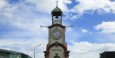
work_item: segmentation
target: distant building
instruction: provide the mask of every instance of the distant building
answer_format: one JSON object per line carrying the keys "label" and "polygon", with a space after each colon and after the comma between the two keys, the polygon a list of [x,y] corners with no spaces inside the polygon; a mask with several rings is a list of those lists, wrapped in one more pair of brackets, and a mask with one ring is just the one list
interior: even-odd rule
{"label": "distant building", "polygon": [[23,53],[12,51],[8,50],[0,49],[0,58],[33,58],[31,57],[30,56]]}
{"label": "distant building", "polygon": [[115,58],[115,51],[108,51],[104,52],[100,54],[100,58]]}

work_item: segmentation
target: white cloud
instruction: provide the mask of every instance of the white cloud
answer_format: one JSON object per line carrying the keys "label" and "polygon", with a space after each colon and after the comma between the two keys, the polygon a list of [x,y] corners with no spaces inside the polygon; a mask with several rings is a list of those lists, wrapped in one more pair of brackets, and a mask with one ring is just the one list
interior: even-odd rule
{"label": "white cloud", "polygon": [[113,2],[109,0],[84,0],[86,1],[82,0],[77,0],[75,1],[79,2],[79,4],[75,6],[75,7],[71,10],[77,13],[83,14],[84,13],[88,11],[96,11],[100,13],[111,13],[109,12],[114,13],[115,13],[115,7],[114,9],[115,4],[114,0]]}
{"label": "white cloud", "polygon": [[88,32],[86,29],[81,29],[81,31],[85,33]]}
{"label": "white cloud", "polygon": [[81,58],[98,58],[101,56],[99,54],[105,51],[115,51],[115,47],[114,46],[115,44],[109,43],[105,43],[99,44],[95,43],[83,42],[78,42],[80,43],[73,41],[72,43],[74,44],[70,46],[69,44],[70,56],[70,58],[76,58],[74,57]]}
{"label": "white cloud", "polygon": [[7,5],[8,4],[4,1],[6,0],[0,0],[0,9]]}
{"label": "white cloud", "polygon": [[[55,1],[50,0],[44,1],[46,0],[26,0],[26,2],[22,2],[16,5],[6,5],[6,7],[0,10],[0,17],[3,19],[0,19],[0,24],[4,26],[8,26],[9,28],[7,32],[3,34],[2,33],[2,37],[0,37],[0,48],[3,48],[16,51],[23,52],[32,56],[33,56],[33,48],[40,43],[42,45],[40,46],[39,46],[37,50],[36,55],[39,58],[44,58],[44,55],[43,51],[45,50],[48,39],[47,35],[48,33],[47,34],[48,29],[42,28],[41,30],[40,25],[44,25],[49,26],[51,23],[51,17],[50,19],[49,15],[45,14],[45,16],[43,13],[46,13],[51,11],[55,6]],[[101,44],[100,43],[98,47],[98,44],[86,43],[88,42],[74,43],[72,42],[73,45],[71,46],[69,46],[70,52],[71,50],[70,57],[71,58],[76,58],[73,56],[75,56],[79,58],[83,58],[87,56],[88,56],[89,58],[90,54],[93,54],[92,58],[96,54],[97,56],[94,57],[96,58],[98,55],[98,51],[99,52],[101,51],[97,49],[99,49],[103,49],[102,50],[106,47],[106,50],[109,50],[107,47],[107,46],[112,48],[110,50],[114,50],[113,44],[108,45],[108,44]],[[77,33],[77,31],[70,29],[69,30],[67,36],[69,36],[68,38],[69,42],[71,38],[72,41],[72,37],[74,39],[79,39],[77,38],[81,35]],[[66,4],[70,4],[72,2],[69,0],[60,0],[59,3],[59,7],[64,11],[68,11]],[[31,6],[29,5],[25,5],[28,3],[32,4]],[[0,1],[4,1],[4,3],[6,3],[5,0],[0,0]],[[91,51],[91,53],[87,53],[89,52],[87,51]],[[83,31],[83,32],[87,32],[85,31],[87,30]],[[103,46],[100,48],[101,45]],[[0,27],[3,28],[5,27]],[[9,29],[11,28],[12,30]],[[3,5],[2,7],[4,7]],[[41,11],[42,13],[40,13]],[[96,53],[94,52],[96,51]],[[94,46],[96,47],[93,47]],[[77,53],[77,56],[76,55]],[[82,56],[83,55],[85,56]]]}
{"label": "white cloud", "polygon": [[0,48],[3,49],[11,50],[24,53],[29,55],[33,57],[34,49],[37,45],[42,44],[40,46],[36,48],[36,55],[40,54],[39,57],[44,58],[44,56],[43,51],[44,51],[46,47],[47,41],[41,38],[39,41],[36,37],[36,39],[26,40],[26,42],[25,44],[25,40],[21,40],[17,39],[18,40],[14,39],[16,40],[7,40],[9,39],[5,40],[0,40]]}
{"label": "white cloud", "polygon": [[[1,49],[5,49],[12,50],[25,53],[25,54],[29,54],[29,55],[33,56],[33,51],[34,47],[40,43],[41,44],[43,44],[36,50],[38,53],[40,58],[44,58],[44,56],[43,52],[45,49],[47,43],[46,39],[47,41],[47,38],[48,34],[47,36],[48,29],[46,28],[40,28],[40,24],[41,25],[49,26],[51,23],[51,18],[47,15],[43,15],[42,13],[42,15],[36,12],[34,11],[36,11],[34,7],[35,6],[26,5],[26,3],[21,2],[21,3],[13,5],[12,4],[6,5],[5,6],[5,7],[0,9],[0,18],[3,18],[1,19],[0,20],[0,29],[5,28],[8,30],[4,30],[2,31],[5,33],[0,34],[0,47]],[[3,1],[6,3],[7,3],[6,0]],[[8,29],[6,28],[8,27]]]}
{"label": "white cloud", "polygon": [[[45,14],[42,13],[46,13],[51,12],[51,11],[56,5],[55,6],[55,1],[49,0],[50,1],[41,0],[37,1],[39,0],[28,0],[24,2],[24,1],[17,4],[9,4],[2,6],[4,4],[1,4],[1,3],[5,2],[3,3],[9,3],[5,1],[7,0],[0,0],[0,8],[1,8],[0,11],[0,18],[3,18],[1,19],[0,20],[0,25],[1,23],[0,27],[1,25],[3,26],[1,27],[0,28],[4,28],[4,27],[7,28],[7,27],[9,28],[7,32],[7,30],[3,30],[4,34],[3,32],[0,36],[0,49],[5,49],[12,50],[25,53],[26,54],[28,54],[32,56],[33,58],[33,51],[34,47],[40,43],[42,45],[40,46],[36,49],[36,57],[44,58],[44,54],[43,51],[45,50],[47,42],[48,37],[47,32],[48,34],[48,29],[46,28],[40,28],[40,25],[47,26],[51,25],[51,17],[49,15]],[[68,0],[60,0],[59,2],[59,6],[63,11],[67,11],[67,8],[65,4],[67,4],[72,3]],[[3,7],[5,8],[2,8]]]}
{"label": "white cloud", "polygon": [[109,21],[107,22],[103,22],[100,24],[96,26],[95,25],[96,30],[101,30],[102,33],[115,33],[115,21]]}
{"label": "white cloud", "polygon": [[[26,0],[26,2],[29,2],[35,4],[38,11],[41,12],[46,13],[50,13],[52,10],[53,9],[56,7],[56,0]],[[59,3],[59,7],[64,11],[68,11],[68,9],[66,5],[66,4],[70,4],[71,2],[71,0],[60,0]]]}
{"label": "white cloud", "polygon": [[[95,58],[99,58],[100,55],[99,54],[105,51],[115,51],[115,47],[114,46],[115,44],[113,43],[103,43],[99,44],[95,43],[84,42],[80,42],[70,41],[72,44],[73,45],[68,45],[68,49],[70,52],[70,56],[68,57],[72,58],[76,57],[81,58],[88,57],[86,58],[91,58],[91,57]],[[44,58],[44,54],[43,51],[45,50],[47,42],[48,41],[41,38],[40,41],[36,38],[37,39],[32,40],[34,39],[28,40],[27,39],[25,44],[25,40],[18,40],[20,39],[16,40],[6,40],[8,41],[4,40],[1,40],[0,43],[0,48],[11,50],[25,53],[32,56],[33,58],[33,50],[35,47],[36,46],[39,44],[41,44],[41,46],[37,47],[36,52],[36,57],[39,57]],[[8,44],[5,43],[6,41],[7,43]]]}

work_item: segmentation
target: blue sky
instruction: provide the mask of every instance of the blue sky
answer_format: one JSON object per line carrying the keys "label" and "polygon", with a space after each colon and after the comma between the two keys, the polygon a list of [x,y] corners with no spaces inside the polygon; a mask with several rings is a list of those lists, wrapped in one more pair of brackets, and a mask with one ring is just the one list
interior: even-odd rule
{"label": "blue sky", "polygon": [[[91,58],[91,57],[95,58],[99,58],[99,53],[101,53],[104,51],[115,51],[115,46],[114,48],[115,42],[115,0],[59,0],[59,7],[63,12],[63,25],[68,26],[72,25],[75,27],[70,27],[66,29],[66,41],[68,45],[68,50],[70,50],[70,58],[78,57],[79,58],[85,58],[83,57]],[[51,20],[51,11],[56,7],[56,3],[55,0],[0,0],[0,47],[1,49],[5,49],[12,50],[25,53],[31,55],[33,58],[33,50],[36,45],[40,44],[42,45],[38,47],[36,57],[40,57],[43,58],[44,56],[43,51],[45,50],[48,39],[48,29],[46,28],[40,28],[41,25],[48,26],[50,26],[52,21]]]}

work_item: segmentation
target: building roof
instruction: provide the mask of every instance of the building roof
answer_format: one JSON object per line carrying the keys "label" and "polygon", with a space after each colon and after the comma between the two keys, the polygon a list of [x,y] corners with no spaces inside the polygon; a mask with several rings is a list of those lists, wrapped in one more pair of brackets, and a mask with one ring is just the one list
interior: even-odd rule
{"label": "building roof", "polygon": [[30,57],[30,56],[21,52],[13,51],[4,49],[0,49],[0,52],[8,53],[15,54],[22,54],[26,55]]}
{"label": "building roof", "polygon": [[115,53],[115,51],[104,51],[106,52],[102,52],[105,53]]}

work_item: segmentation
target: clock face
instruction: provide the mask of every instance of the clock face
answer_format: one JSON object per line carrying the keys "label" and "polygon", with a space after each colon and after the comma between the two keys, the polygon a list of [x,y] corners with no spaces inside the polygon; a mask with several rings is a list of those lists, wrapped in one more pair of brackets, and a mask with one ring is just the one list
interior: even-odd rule
{"label": "clock face", "polygon": [[61,30],[57,29],[54,29],[52,32],[52,37],[57,40],[61,38],[62,37],[62,33]]}

